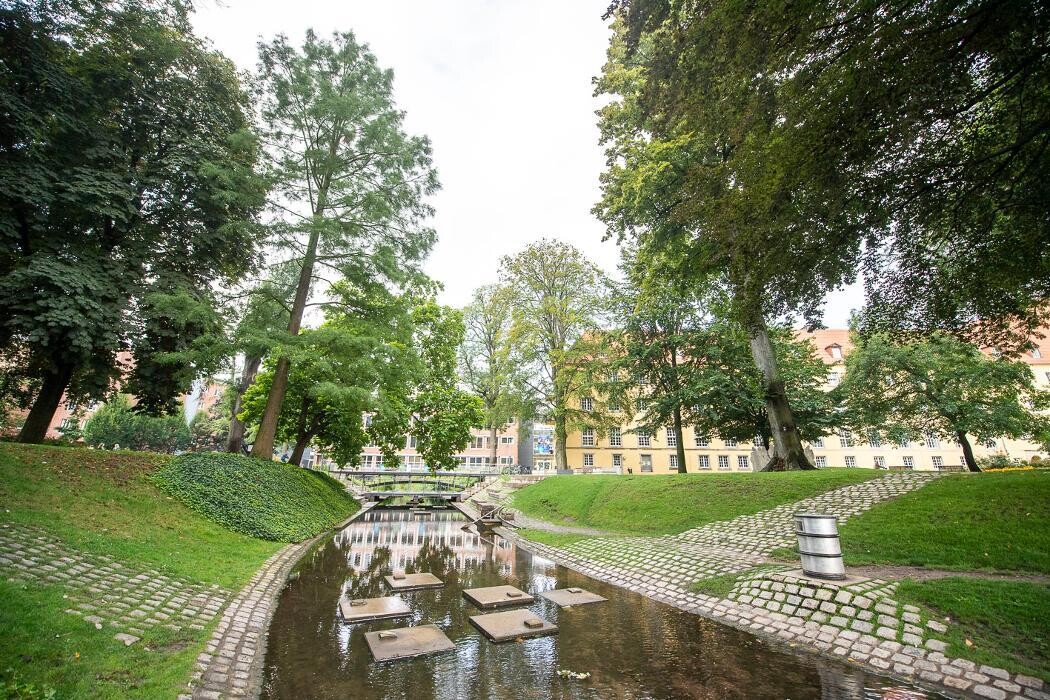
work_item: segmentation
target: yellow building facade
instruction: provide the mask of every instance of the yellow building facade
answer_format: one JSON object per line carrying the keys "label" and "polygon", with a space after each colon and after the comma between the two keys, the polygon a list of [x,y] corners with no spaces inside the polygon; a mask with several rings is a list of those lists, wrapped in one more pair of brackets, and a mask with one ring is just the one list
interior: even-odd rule
{"label": "yellow building facade", "polygon": [[[600,435],[591,429],[570,432],[566,441],[568,467],[575,471],[645,474],[650,473],[665,474],[678,472],[674,431],[668,427],[655,434],[635,434],[636,416],[623,413],[624,425]],[[956,441],[932,437],[902,445],[868,441],[868,436],[842,432],[808,444],[817,467],[897,468],[929,471],[965,469],[962,448]],[[704,435],[690,427],[683,427],[686,469],[690,473],[707,473],[753,471],[752,443],[722,440],[718,435]],[[830,389],[841,381],[845,371],[844,358],[852,348],[848,329],[827,329],[811,332],[798,332],[799,337],[811,340],[828,369],[826,388]],[[1036,457],[1047,459],[1048,455],[1039,445],[1025,441],[1001,438],[987,443],[972,443],[976,458],[999,454],[1026,460]],[[1050,389],[1050,342],[1043,338],[1034,349],[1024,354],[1020,359],[1030,365],[1039,388]]]}

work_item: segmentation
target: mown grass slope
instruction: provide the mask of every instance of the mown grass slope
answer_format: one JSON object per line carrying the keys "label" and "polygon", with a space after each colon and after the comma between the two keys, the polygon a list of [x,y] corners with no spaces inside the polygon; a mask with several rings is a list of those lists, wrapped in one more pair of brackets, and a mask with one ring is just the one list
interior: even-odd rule
{"label": "mown grass slope", "polygon": [[617,475],[567,475],[551,477],[516,492],[513,505],[527,515],[555,523],[580,525],[618,533],[647,535],[676,533],[701,525],[757,512],[880,476],[877,471],[854,469],[827,469],[819,471],[768,473],[627,476]]}

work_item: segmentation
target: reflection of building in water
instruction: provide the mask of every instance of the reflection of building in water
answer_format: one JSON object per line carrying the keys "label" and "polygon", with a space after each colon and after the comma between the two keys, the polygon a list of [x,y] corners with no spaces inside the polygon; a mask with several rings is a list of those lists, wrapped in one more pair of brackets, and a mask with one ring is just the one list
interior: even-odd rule
{"label": "reflection of building in water", "polygon": [[495,561],[500,574],[510,574],[514,572],[515,548],[513,543],[493,533],[480,534],[472,529],[464,531],[463,526],[468,524],[462,515],[455,511],[436,511],[416,512],[400,509],[376,509],[367,513],[340,532],[334,540],[337,547],[346,551],[347,560],[353,570],[359,573],[367,570],[377,550],[389,549],[391,566],[399,569],[412,565],[424,546],[449,549],[453,552],[456,569],[475,567],[487,559]]}

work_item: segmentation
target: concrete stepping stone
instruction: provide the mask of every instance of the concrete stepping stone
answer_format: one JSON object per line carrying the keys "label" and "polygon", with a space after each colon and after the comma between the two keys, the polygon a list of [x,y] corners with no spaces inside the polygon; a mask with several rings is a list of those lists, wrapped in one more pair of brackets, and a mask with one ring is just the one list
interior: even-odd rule
{"label": "concrete stepping stone", "polygon": [[574,588],[557,589],[539,593],[541,596],[555,603],[563,608],[573,606],[600,602],[604,602],[608,599],[580,588]]}
{"label": "concrete stepping stone", "polygon": [[449,638],[435,625],[421,625],[421,626],[401,628],[391,630],[368,632],[364,636],[375,661],[380,662],[432,654],[452,650],[455,646]]}
{"label": "concrete stepping stone", "polygon": [[401,572],[396,572],[383,578],[392,590],[399,591],[406,591],[426,589],[439,588],[444,586],[444,582],[440,579],[430,573],[416,573],[408,574]]}
{"label": "concrete stepping stone", "polygon": [[532,595],[510,585],[497,586],[468,589],[463,590],[463,596],[480,609],[494,608],[532,603],[535,599]]}
{"label": "concrete stepping stone", "polygon": [[484,614],[469,617],[470,622],[493,642],[502,642],[522,638],[527,638],[554,634],[558,632],[557,626],[539,617],[534,613],[526,609]]}
{"label": "concrete stepping stone", "polygon": [[399,596],[388,596],[364,599],[341,598],[339,605],[339,611],[344,621],[351,623],[400,618],[411,615],[411,610],[408,604]]}

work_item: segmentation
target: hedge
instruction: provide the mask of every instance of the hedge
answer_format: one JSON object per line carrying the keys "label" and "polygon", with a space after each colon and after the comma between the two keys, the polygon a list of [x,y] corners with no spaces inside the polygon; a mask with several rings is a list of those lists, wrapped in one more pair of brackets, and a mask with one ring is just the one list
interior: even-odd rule
{"label": "hedge", "polygon": [[260,460],[228,453],[192,453],[175,458],[155,473],[153,478],[162,489],[201,514],[237,532],[271,541],[297,542],[315,536],[350,516],[357,510],[357,504],[339,483],[327,475],[284,463]]}

